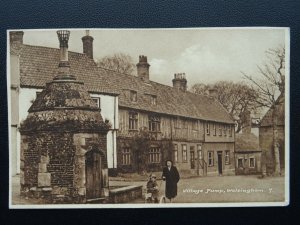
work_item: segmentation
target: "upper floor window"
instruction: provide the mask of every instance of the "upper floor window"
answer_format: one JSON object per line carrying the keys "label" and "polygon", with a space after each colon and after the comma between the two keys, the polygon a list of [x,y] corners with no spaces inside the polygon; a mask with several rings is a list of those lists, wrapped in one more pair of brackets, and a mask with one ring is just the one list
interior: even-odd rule
{"label": "upper floor window", "polygon": [[216,136],[217,131],[215,122],[213,125],[213,135]]}
{"label": "upper floor window", "polygon": [[175,128],[181,128],[181,122],[178,116],[175,121]]}
{"label": "upper floor window", "polygon": [[153,115],[149,116],[149,131],[155,132],[159,132],[160,130],[160,117],[156,115]]}
{"label": "upper floor window", "polygon": [[209,135],[210,135],[210,125],[207,121],[206,126],[206,134]]}
{"label": "upper floor window", "polygon": [[219,136],[222,136],[222,126],[223,125],[219,124]]}
{"label": "upper floor window", "polygon": [[99,109],[100,109],[100,97],[92,97],[92,99],[96,104]]}
{"label": "upper floor window", "polygon": [[194,130],[198,130],[198,120],[194,120],[196,121],[192,121],[192,129]]}
{"label": "upper floor window", "polygon": [[224,135],[225,136],[227,136],[227,125],[224,125],[223,129]]}
{"label": "upper floor window", "polygon": [[135,91],[130,91],[130,100],[133,102],[137,102],[137,92]]}
{"label": "upper floor window", "polygon": [[151,95],[151,105],[157,105],[157,96],[153,95]]}
{"label": "upper floor window", "polygon": [[129,112],[129,130],[137,130],[138,128],[138,113],[134,112]]}
{"label": "upper floor window", "polygon": [[228,128],[229,136],[232,137],[232,126],[230,124]]}
{"label": "upper floor window", "polygon": [[187,120],[183,120],[183,129],[187,129],[188,127],[188,121]]}

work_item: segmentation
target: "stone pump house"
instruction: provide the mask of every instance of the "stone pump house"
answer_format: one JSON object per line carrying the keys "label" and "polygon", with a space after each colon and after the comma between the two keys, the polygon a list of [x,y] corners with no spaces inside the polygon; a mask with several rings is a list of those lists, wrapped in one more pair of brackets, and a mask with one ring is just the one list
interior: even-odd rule
{"label": "stone pump house", "polygon": [[77,80],[75,76],[70,74],[68,58],[68,42],[70,31],[57,31],[60,44],[60,60],[57,74],[51,81],[46,84],[45,89],[41,92],[28,110],[29,113],[26,119],[21,125],[21,171],[20,175],[21,189],[21,193],[29,197],[42,197],[50,203],[58,201],[77,203],[83,203],[93,199],[105,199],[108,195],[108,186],[106,136],[110,126],[109,122],[104,122],[95,102],[92,99],[87,91],[83,82]]}

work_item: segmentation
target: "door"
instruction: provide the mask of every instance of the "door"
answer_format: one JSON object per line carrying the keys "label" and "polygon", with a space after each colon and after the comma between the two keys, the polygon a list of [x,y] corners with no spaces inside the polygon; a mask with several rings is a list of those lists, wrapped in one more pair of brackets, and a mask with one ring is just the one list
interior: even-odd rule
{"label": "door", "polygon": [[86,154],[86,198],[88,199],[92,199],[101,197],[101,171],[102,166],[101,157],[100,153],[96,151],[91,151]]}
{"label": "door", "polygon": [[222,152],[218,152],[217,155],[218,153],[218,169],[219,175],[222,175]]}
{"label": "door", "polygon": [[190,159],[191,169],[195,169],[195,156],[194,151],[190,151]]}

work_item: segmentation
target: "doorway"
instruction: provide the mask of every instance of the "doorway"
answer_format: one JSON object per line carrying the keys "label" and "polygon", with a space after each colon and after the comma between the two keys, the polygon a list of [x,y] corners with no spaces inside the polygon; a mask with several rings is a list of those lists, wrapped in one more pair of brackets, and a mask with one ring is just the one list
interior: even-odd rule
{"label": "doorway", "polygon": [[223,165],[222,160],[222,152],[220,151],[217,152],[218,158],[218,169],[219,175],[222,175],[222,163]]}
{"label": "doorway", "polygon": [[101,197],[101,175],[102,163],[101,156],[100,152],[93,150],[92,150],[86,153],[86,155],[85,166],[86,164],[86,198],[89,199],[93,199]]}
{"label": "doorway", "polygon": [[195,154],[193,149],[191,152],[190,150],[190,161],[191,169],[195,169]]}

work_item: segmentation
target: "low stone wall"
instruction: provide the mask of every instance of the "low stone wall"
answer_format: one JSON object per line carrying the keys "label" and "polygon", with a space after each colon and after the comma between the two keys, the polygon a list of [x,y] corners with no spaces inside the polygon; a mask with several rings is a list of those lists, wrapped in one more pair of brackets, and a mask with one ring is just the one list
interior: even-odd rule
{"label": "low stone wall", "polygon": [[124,187],[116,188],[114,189],[109,191],[109,203],[127,203],[131,201],[142,197],[142,192],[143,186],[128,186]]}

